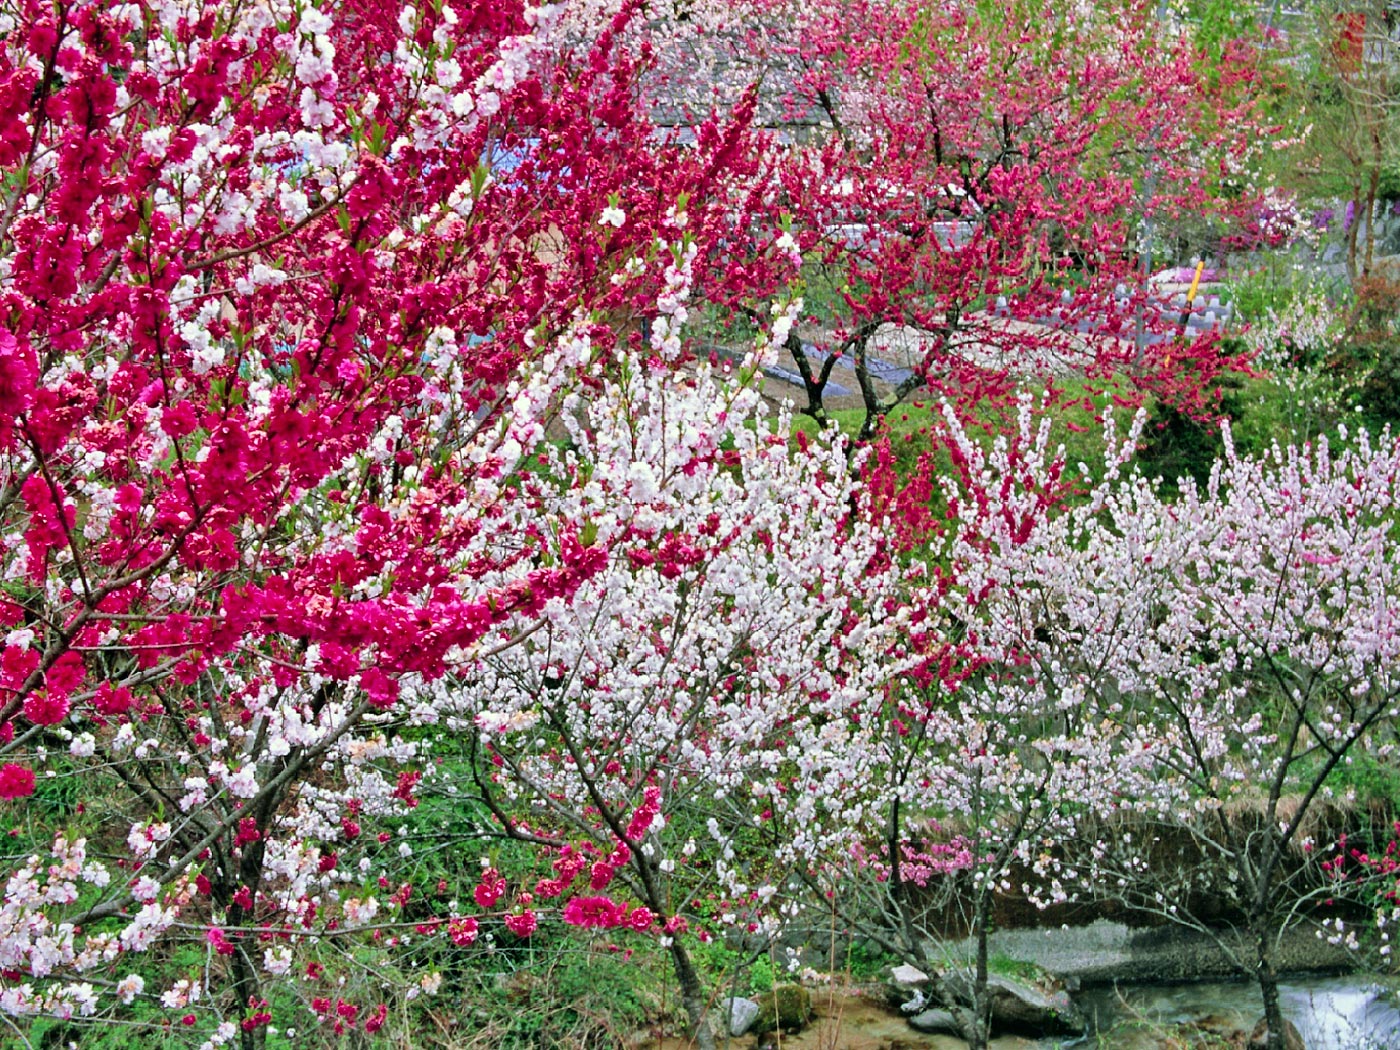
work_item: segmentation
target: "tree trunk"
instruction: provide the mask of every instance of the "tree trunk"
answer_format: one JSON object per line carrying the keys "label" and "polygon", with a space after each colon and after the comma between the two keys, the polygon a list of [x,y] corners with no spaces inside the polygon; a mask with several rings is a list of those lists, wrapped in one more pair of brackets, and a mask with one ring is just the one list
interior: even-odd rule
{"label": "tree trunk", "polygon": [[[249,1013],[249,1003],[261,1001],[259,980],[255,964],[249,957],[244,944],[240,939],[231,958],[233,974],[232,996],[234,1001],[234,1008],[230,1013],[230,1019],[237,1023]],[[259,1025],[249,1030],[239,1024],[239,1050],[265,1050],[267,1026]]]}
{"label": "tree trunk", "polygon": [[969,1050],[986,1050],[990,1037],[990,1011],[988,957],[990,894],[985,885],[976,892],[974,907],[973,932],[976,946],[975,966],[972,985],[971,1026],[969,1033]]}
{"label": "tree trunk", "polygon": [[1349,284],[1354,288],[1361,275],[1358,257],[1359,242],[1358,238],[1362,191],[1360,181],[1354,181],[1351,190],[1352,221],[1345,230],[1345,262]]}
{"label": "tree trunk", "polygon": [[714,1034],[710,1029],[706,1015],[708,1006],[699,977],[680,939],[675,939],[669,949],[680,987],[682,1002],[694,1031],[695,1044],[698,1050],[717,1050]]}
{"label": "tree trunk", "polygon": [[1285,1050],[1285,1028],[1280,1006],[1278,988],[1278,977],[1272,958],[1272,952],[1267,931],[1256,928],[1257,961],[1256,966],[1256,976],[1262,995],[1264,1007],[1264,1017],[1268,1030],[1266,1050]]}
{"label": "tree trunk", "polygon": [[824,425],[828,422],[828,416],[823,404],[824,391],[837,359],[837,352],[830,352],[823,363],[819,373],[814,373],[809,358],[797,333],[791,332],[785,345],[797,365],[809,403],[802,411]]}
{"label": "tree trunk", "polygon": [[1374,141],[1374,163],[1370,173],[1365,196],[1366,232],[1361,263],[1361,274],[1369,279],[1373,266],[1375,251],[1375,221],[1378,217],[1376,205],[1382,168],[1382,144],[1378,131],[1373,131]]}
{"label": "tree trunk", "polygon": [[[235,1021],[260,1009],[263,999],[257,961],[255,955],[256,899],[261,889],[267,838],[260,837],[245,844],[233,885],[229,888],[236,892],[239,886],[247,887],[254,902],[246,906],[230,902],[227,913],[227,925],[234,934],[234,952],[232,956],[234,1009],[231,1013]],[[270,828],[273,816],[283,797],[283,792],[277,790],[266,797],[256,811],[250,813],[259,828]],[[258,1025],[249,1030],[239,1025],[240,1050],[265,1050],[267,1026]]]}

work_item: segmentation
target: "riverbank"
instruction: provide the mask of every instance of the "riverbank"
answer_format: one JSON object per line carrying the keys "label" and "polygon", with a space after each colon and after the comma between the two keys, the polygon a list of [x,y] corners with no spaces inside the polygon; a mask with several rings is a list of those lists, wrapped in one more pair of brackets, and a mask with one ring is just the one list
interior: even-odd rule
{"label": "riverbank", "polygon": [[[1071,985],[1183,982],[1235,977],[1241,972],[1234,959],[1250,959],[1251,947],[1242,934],[1224,930],[1207,933],[1178,926],[1136,927],[1100,918],[1084,926],[996,931],[989,938],[990,953],[1038,966]],[[1356,955],[1343,946],[1332,944],[1311,925],[1287,930],[1279,939],[1276,960],[1280,972],[1343,974],[1357,967]],[[951,958],[971,958],[971,941],[959,944]]]}
{"label": "riverbank", "polygon": [[[1243,1050],[1263,1008],[1257,988],[1247,982],[1209,982],[1100,986],[1082,991],[1077,998],[1090,1023],[1084,1036],[1038,1039],[1003,1035],[992,1040],[989,1050]],[[1400,1050],[1400,1012],[1393,985],[1382,985],[1370,977],[1300,977],[1283,983],[1280,990],[1283,1013],[1296,1027],[1307,1050]],[[728,1050],[965,1050],[967,1043],[953,1036],[921,1033],[910,1027],[907,1019],[886,1004],[878,990],[834,985],[812,990],[813,1021],[802,1031],[780,1035],[731,1037]],[[693,1050],[693,1044],[682,1038],[639,1036],[632,1041],[633,1050]]]}

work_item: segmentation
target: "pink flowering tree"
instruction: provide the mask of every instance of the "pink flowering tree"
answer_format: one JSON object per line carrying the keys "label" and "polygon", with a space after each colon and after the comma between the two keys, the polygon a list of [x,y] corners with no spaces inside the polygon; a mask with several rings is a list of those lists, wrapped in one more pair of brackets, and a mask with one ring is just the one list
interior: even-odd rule
{"label": "pink flowering tree", "polygon": [[[329,1027],[373,1032],[385,1023],[385,1001],[344,1002],[310,946],[436,935],[471,942],[473,916],[422,904],[422,888],[390,878],[400,852],[385,827],[416,805],[429,762],[405,724],[433,721],[430,686],[502,628],[519,645],[546,610],[609,564],[606,546],[575,520],[542,521],[519,493],[529,456],[555,429],[568,391],[602,387],[645,313],[683,321],[681,231],[710,229],[745,125],[707,121],[698,150],[668,148],[634,104],[645,51],[618,45],[630,8],[582,44],[560,45],[556,9],[508,2],[395,10],[375,5],[172,3],[159,6],[13,2],[0,9],[0,662],[0,793],[10,809],[81,795],[14,858],[0,911],[0,1010],[11,1025],[36,1017],[112,1019],[139,999],[216,1045],[262,1046],[272,1020],[266,982],[298,970],[307,1004]],[[206,963],[165,987],[146,987],[139,953],[184,941],[205,947]],[[658,360],[675,360],[674,332],[653,326]]]}
{"label": "pink flowering tree", "polygon": [[684,48],[697,90],[759,63],[763,70],[758,116],[782,127],[734,220],[737,232],[712,252],[753,252],[743,265],[718,270],[705,291],[711,299],[762,315],[764,302],[786,285],[787,275],[771,268],[786,253],[802,252],[809,314],[785,347],[804,384],[805,412],[825,419],[825,391],[850,365],[865,412],[865,437],[893,407],[928,388],[961,408],[1014,396],[1015,376],[1118,372],[1194,407],[1208,400],[1213,378],[1228,365],[1210,340],[1179,345],[1161,339],[1177,322],[1147,309],[1138,248],[1143,222],[1248,209],[1259,188],[1224,187],[1221,177],[1257,140],[1255,67],[1249,51],[1231,48],[1213,73],[1187,35],[1165,34],[1149,1],[1106,9],[1079,4],[921,5],[901,1],[794,5],[778,2],[732,5],[727,21],[714,14],[688,23]]}

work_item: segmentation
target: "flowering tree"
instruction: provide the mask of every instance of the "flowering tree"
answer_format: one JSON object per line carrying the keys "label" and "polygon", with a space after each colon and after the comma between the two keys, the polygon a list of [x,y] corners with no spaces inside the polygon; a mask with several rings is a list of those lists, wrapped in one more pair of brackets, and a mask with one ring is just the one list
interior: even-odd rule
{"label": "flowering tree", "polygon": [[1159,340],[1176,322],[1149,309],[1138,271],[1139,220],[1248,209],[1257,188],[1222,187],[1221,174],[1255,139],[1253,64],[1247,51],[1230,51],[1210,75],[1189,36],[1164,34],[1149,2],[1108,10],[1072,4],[922,5],[877,0],[853,5],[734,5],[732,18],[707,35],[704,21],[694,31],[711,42],[710,61],[696,63],[696,79],[723,81],[722,72],[767,55],[767,100],[803,144],[790,149],[775,142],[763,177],[755,177],[726,252],[762,245],[767,252],[718,272],[707,296],[751,309],[783,285],[765,264],[801,250],[811,314],[804,338],[795,330],[787,346],[804,383],[808,413],[824,419],[824,394],[839,362],[852,365],[866,414],[865,437],[891,408],[927,386],[959,406],[1011,395],[1010,374],[1121,371],[1192,403],[1225,365],[1208,341],[1180,346]]}
{"label": "flowering tree", "polygon": [[[694,112],[693,149],[651,121],[660,60],[633,3],[568,12],[499,0],[464,9],[179,0],[154,6],[9,0],[0,19],[0,800],[44,816],[20,842],[0,905],[0,1014],[20,1033],[32,1017],[134,1019],[124,1009],[156,1004],[208,1045],[263,1046],[274,1019],[269,976],[333,1032],[380,1030],[388,999],[352,1000],[328,970],[340,943],[402,948],[412,937],[470,949],[485,918],[526,939],[542,917],[664,938],[701,1045],[709,1045],[704,992],[682,936],[693,900],[713,892],[723,914],[771,932],[796,875],[843,855],[887,804],[989,814],[976,822],[980,887],[993,886],[1060,817],[1049,801],[1122,740],[1093,740],[1063,685],[1033,672],[1037,634],[986,578],[1013,595],[1050,505],[1042,480],[992,493],[975,470],[964,479],[994,507],[953,533],[966,615],[982,618],[964,656],[971,723],[939,703],[917,703],[920,731],[939,743],[984,734],[1000,765],[887,744],[888,678],[937,656],[939,602],[906,541],[926,535],[928,470],[894,500],[878,471],[857,482],[839,444],[791,450],[787,417],[763,414],[752,384],[780,346],[804,354],[778,287],[812,256],[844,282],[835,330],[847,333],[872,421],[893,402],[869,384],[869,326],[910,318],[935,340],[910,377],[926,384],[959,338],[995,340],[981,297],[1015,292],[1012,314],[1064,298],[1043,257],[1124,237],[1130,178],[1071,170],[1062,144],[1094,142],[1091,102],[1046,97],[1033,62],[1016,112],[988,121],[989,29],[937,13],[937,47],[899,67],[924,98],[884,81],[823,102],[821,78],[865,60],[891,63],[916,26],[900,8],[813,39],[814,78],[801,81],[840,132],[802,157],[758,149],[748,130],[760,97],[741,91],[733,115]],[[434,786],[443,731],[458,734],[493,833],[539,847],[548,875],[516,886],[491,866],[463,893],[414,881],[415,848],[391,832]],[[768,333],[729,380],[687,358],[682,338],[691,287],[758,312]],[[204,961],[148,989],[140,953],[175,944],[198,946]],[[1104,106],[1127,81],[1091,49],[1081,90]],[[1109,252],[1069,306],[1095,304],[1119,262]],[[732,851],[754,834],[770,845],[768,867],[742,870]],[[957,115],[924,120],[930,84],[948,90]],[[908,753],[925,766],[916,779],[878,778]],[[963,88],[954,56],[975,51],[976,91]],[[850,205],[865,210],[858,237],[841,231]],[[972,222],[967,244],[948,244],[940,230]],[[1112,213],[1099,230],[1074,199]],[[948,389],[987,390],[969,371]],[[404,998],[438,986],[430,972]]]}
{"label": "flowering tree", "polygon": [[[958,678],[940,674],[923,693],[924,705],[910,709],[916,731],[892,739],[913,742],[898,800],[908,809],[936,812],[957,826],[969,855],[964,905],[975,950],[968,999],[971,1046],[984,1047],[989,1036],[988,944],[995,895],[1023,895],[1039,907],[1065,902],[1077,887],[1062,870],[1061,840],[1073,838],[1086,824],[1151,791],[1144,777],[1152,762],[1143,738],[1152,727],[1128,731],[1103,718],[1082,677],[1066,672],[1077,663],[1078,647],[1043,627],[1055,617],[1060,595],[1057,565],[1043,557],[1044,544],[1057,531],[1065,485],[1061,464],[1048,446],[1048,419],[1033,429],[1032,403],[1023,397],[1016,430],[995,440],[989,452],[968,436],[949,412],[947,422],[955,469],[944,485],[951,526],[937,561],[946,566],[950,585],[943,590],[938,610],[956,637],[965,664]],[[1109,429],[1107,474],[1113,475],[1135,446],[1141,425],[1119,445]]]}
{"label": "flowering tree", "polygon": [[[13,3],[0,7],[0,168],[0,625],[0,795],[61,798],[74,781],[88,794],[51,843],[30,841],[0,904],[5,1016],[91,1017],[133,1001],[159,1002],[214,1043],[262,1044],[271,1020],[263,978],[287,974],[304,944],[414,929],[470,941],[469,915],[407,919],[412,886],[393,886],[377,865],[398,852],[373,826],[416,805],[424,756],[396,726],[436,717],[421,695],[497,627],[525,632],[551,600],[568,596],[609,561],[604,547],[567,521],[544,523],[517,497],[519,477],[575,384],[601,384],[642,309],[684,320],[674,295],[685,259],[659,247],[708,228],[744,126],[706,123],[699,150],[668,149],[634,108],[641,53],[617,46],[627,9],[581,50],[556,46],[557,10],[506,3],[389,11],[373,5]],[[147,989],[130,956],[181,938],[208,946],[208,964],[170,987]],[[386,1006],[332,1001],[310,968],[307,1004],[336,1028],[378,1029]],[[653,328],[654,352],[674,360],[676,338],[664,323]]]}
{"label": "flowering tree", "polygon": [[1375,921],[1379,934],[1378,956],[1393,964],[1393,930],[1400,917],[1400,821],[1392,826],[1392,836],[1385,844],[1383,849],[1372,852],[1354,850],[1350,858],[1344,856],[1339,866],[1346,869],[1348,859],[1356,862],[1352,870],[1363,880],[1372,886]]}
{"label": "flowering tree", "polygon": [[[1375,444],[1363,434],[1340,454],[1327,448],[1278,450],[1255,461],[1228,454],[1203,493],[1189,487],[1179,502],[1167,503],[1147,479],[1121,473],[1137,437],[1112,441],[1104,479],[1073,503],[1062,503],[1063,463],[1048,455],[1044,430],[1032,431],[1027,405],[1017,431],[983,447],[949,419],[954,472],[946,485],[946,527],[927,516],[904,536],[931,553],[936,577],[912,618],[911,645],[929,659],[890,690],[879,754],[862,780],[867,808],[884,816],[887,841],[882,867],[893,906],[884,942],[923,965],[917,863],[902,870],[929,816],[953,828],[964,855],[941,874],[971,872],[970,927],[983,953],[992,893],[1008,889],[1045,902],[1083,891],[1102,894],[1210,933],[1263,991],[1271,1038],[1283,1045],[1276,958],[1283,932],[1318,915],[1323,900],[1361,888],[1346,843],[1334,844],[1323,813],[1345,764],[1385,745],[1400,697],[1392,670],[1397,642],[1393,524],[1400,444],[1388,434]],[[984,959],[979,959],[965,1027],[974,1040],[985,1040]],[[868,484],[893,507],[916,506],[875,461]]]}
{"label": "flowering tree", "polygon": [[[849,917],[877,923],[864,931],[920,968],[953,967],[935,986],[935,995],[952,1013],[972,1046],[985,1047],[990,1036],[988,943],[997,896],[1023,896],[1039,906],[1062,902],[1080,889],[1058,844],[1128,803],[1155,794],[1151,725],[1128,727],[1105,717],[1085,675],[1082,640],[1049,628],[1065,599],[1062,564],[1048,553],[1075,512],[1064,502],[1069,489],[1062,459],[1050,447],[1048,419],[1036,425],[1032,402],[1023,396],[1014,430],[985,443],[974,439],[947,404],[941,434],[954,469],[940,477],[944,522],[901,513],[913,486],[898,489],[889,466],[874,458],[867,482],[887,510],[914,522],[891,541],[917,549],[933,569],[930,584],[914,594],[909,646],[918,663],[888,690],[868,769],[861,780],[871,836],[880,835],[878,907]],[[948,932],[928,929],[925,917],[940,893],[960,908],[974,947],[971,958],[938,959],[936,945]],[[1110,491],[1140,432],[1140,423],[1120,443],[1109,428],[1105,491]]]}
{"label": "flowering tree", "polygon": [[[705,1019],[709,1002],[684,937],[698,900],[719,897],[719,922],[749,934],[775,934],[791,897],[786,873],[815,866],[850,842],[847,793],[863,747],[861,726],[898,661],[886,659],[905,617],[885,600],[899,591],[899,575],[869,531],[850,533],[843,523],[862,502],[839,443],[793,457],[785,417],[772,433],[753,389],[719,385],[706,368],[680,377],[655,363],[631,369],[577,406],[569,446],[545,451],[516,499],[544,520],[579,522],[592,543],[609,551],[607,563],[568,599],[550,599],[528,637],[499,651],[436,684],[433,700],[475,759],[475,790],[510,836],[588,859],[589,897],[569,902],[563,921],[585,927],[659,928],[701,1046],[713,1045]],[[561,880],[551,877],[531,891],[534,901],[559,896]],[[735,850],[757,836],[764,856],[739,858]],[[775,326],[779,342],[791,317]]]}
{"label": "flowering tree", "polygon": [[1381,3],[1342,4],[1325,2],[1309,5],[1307,16],[1314,24],[1298,37],[1310,44],[1310,53],[1299,54],[1296,66],[1309,102],[1307,168],[1324,185],[1348,202],[1344,236],[1347,277],[1365,304],[1369,282],[1397,279],[1376,264],[1384,250],[1377,240],[1376,211],[1389,206],[1394,190],[1385,186],[1400,154],[1400,90],[1396,70],[1400,55],[1393,14]]}
{"label": "flowering tree", "polygon": [[[1224,918],[1243,936],[1219,942],[1262,987],[1271,1048],[1284,1046],[1275,961],[1279,937],[1290,927],[1315,917],[1314,902],[1340,893],[1346,849],[1317,866],[1329,847],[1318,812],[1332,796],[1338,775],[1397,713],[1396,648],[1400,644],[1393,531],[1400,444],[1388,434],[1374,444],[1364,433],[1345,450],[1289,448],[1249,461],[1229,452],[1202,493],[1188,486],[1179,504],[1165,504],[1141,478],[1102,494],[1070,517],[1052,555],[1062,589],[1058,616],[1047,626],[1081,645],[1081,660],[1060,672],[1083,679],[1103,715],[1126,729],[1149,730],[1157,791],[1136,804],[1168,836],[1194,844],[1183,857],[1163,857],[1155,840],[1126,826],[1108,830],[1089,860],[1094,883],[1171,919],[1212,933]],[[1169,877],[1162,864],[1186,866],[1182,878]],[[1196,892],[1204,879],[1211,887],[1210,899]]]}

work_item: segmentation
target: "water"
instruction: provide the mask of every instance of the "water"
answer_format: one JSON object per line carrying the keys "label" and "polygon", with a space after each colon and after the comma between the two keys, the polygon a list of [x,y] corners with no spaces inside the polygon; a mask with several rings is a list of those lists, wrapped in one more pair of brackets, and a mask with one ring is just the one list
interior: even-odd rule
{"label": "water", "polygon": [[[1355,977],[1297,978],[1279,986],[1282,1011],[1297,1027],[1308,1050],[1400,1050],[1400,1010],[1396,997],[1372,979]],[[1141,1021],[1145,1030],[1155,1025],[1193,1024],[1222,1035],[1241,1029],[1249,1033],[1264,1012],[1257,986],[1241,982],[1206,982],[1174,985],[1150,985],[1086,990],[1077,999],[1100,1032],[1122,1021]]]}
{"label": "water", "polygon": [[1377,1050],[1393,1050],[1400,1047],[1400,1011],[1393,996],[1382,998],[1384,990],[1375,986],[1337,978],[1328,981],[1315,981],[1302,985],[1287,985],[1280,991],[1284,1011],[1296,1024],[1309,1050],[1324,1050],[1368,1047]]}

